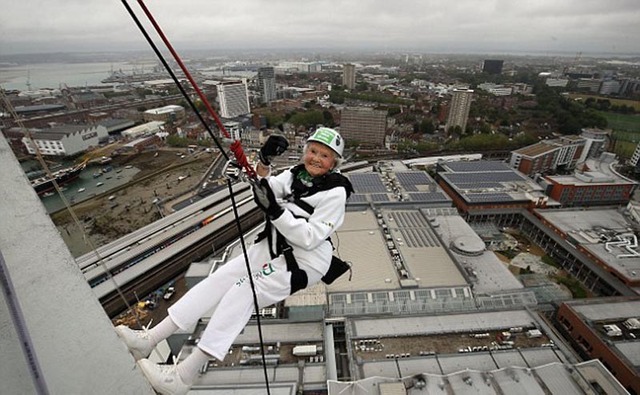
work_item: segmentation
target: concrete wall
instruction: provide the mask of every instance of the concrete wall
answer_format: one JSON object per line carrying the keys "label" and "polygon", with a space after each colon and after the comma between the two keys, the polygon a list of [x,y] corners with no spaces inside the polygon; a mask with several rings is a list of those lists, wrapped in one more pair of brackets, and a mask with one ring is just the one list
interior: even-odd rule
{"label": "concrete wall", "polygon": [[116,394],[154,394],[135,365],[134,360],[113,330],[112,324],[88,285],[29,182],[3,136],[0,134],[0,235],[0,345],[3,354],[0,364],[0,380],[3,394]]}

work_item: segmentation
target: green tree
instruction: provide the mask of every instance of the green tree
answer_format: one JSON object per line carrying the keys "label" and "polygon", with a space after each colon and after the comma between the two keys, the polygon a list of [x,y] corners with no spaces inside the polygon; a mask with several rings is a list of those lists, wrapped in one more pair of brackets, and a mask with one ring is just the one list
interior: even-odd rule
{"label": "green tree", "polygon": [[323,112],[315,110],[305,112],[293,114],[288,121],[297,126],[303,126],[309,128],[319,124],[324,124],[324,117]]}
{"label": "green tree", "polygon": [[179,136],[175,134],[167,137],[166,142],[167,145],[173,147],[183,147],[181,148],[187,147],[187,146],[192,144],[196,144],[196,141],[188,139],[183,137],[179,137]]}
{"label": "green tree", "polygon": [[431,119],[423,119],[419,122],[414,123],[414,131],[418,133],[427,134],[433,134],[435,130],[435,127]]}
{"label": "green tree", "polygon": [[323,110],[322,114],[323,116],[323,124],[328,127],[335,127],[335,121],[331,112],[327,110]]}

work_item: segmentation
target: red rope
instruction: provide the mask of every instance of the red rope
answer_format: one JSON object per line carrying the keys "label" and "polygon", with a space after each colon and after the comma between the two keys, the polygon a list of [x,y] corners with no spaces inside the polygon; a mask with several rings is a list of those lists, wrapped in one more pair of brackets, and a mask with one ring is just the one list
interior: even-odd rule
{"label": "red rope", "polygon": [[[222,133],[227,139],[231,137],[215,111],[211,106],[206,97],[200,89],[179,56],[146,6],[142,0],[137,1],[151,23],[181,69],[195,91],[205,106],[208,112],[213,118],[216,124]],[[249,177],[255,178],[256,174],[255,171],[249,163],[243,150],[240,140],[235,140],[232,144],[230,148],[234,155],[238,164],[244,168]]]}

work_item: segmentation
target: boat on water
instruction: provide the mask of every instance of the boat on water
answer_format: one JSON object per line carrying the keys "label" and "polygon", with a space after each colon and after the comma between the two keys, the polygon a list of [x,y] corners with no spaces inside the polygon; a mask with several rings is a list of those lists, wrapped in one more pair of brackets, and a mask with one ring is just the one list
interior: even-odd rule
{"label": "boat on water", "polygon": [[52,174],[52,177],[44,176],[30,181],[32,186],[38,195],[42,195],[54,189],[54,179],[59,186],[65,184],[69,183],[77,179],[86,166],[86,161],[78,165],[58,170]]}
{"label": "boat on water", "polygon": [[100,187],[101,186],[105,184],[102,182],[98,182],[96,185],[96,187]]}
{"label": "boat on water", "polygon": [[79,188],[81,189],[78,189],[78,193],[81,193],[85,191],[87,189],[83,188]]}

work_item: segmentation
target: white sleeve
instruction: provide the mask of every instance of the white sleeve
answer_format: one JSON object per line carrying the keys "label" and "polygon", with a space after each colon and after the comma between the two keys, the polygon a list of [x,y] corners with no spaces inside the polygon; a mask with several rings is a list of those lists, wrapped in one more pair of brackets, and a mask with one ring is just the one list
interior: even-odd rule
{"label": "white sleeve", "polygon": [[325,195],[317,206],[314,207],[314,213],[308,218],[296,218],[290,211],[285,209],[282,215],[276,219],[271,221],[276,228],[290,243],[307,250],[313,250],[328,238],[343,222],[345,213],[346,197],[346,190],[341,187],[337,187],[330,190],[323,192]]}
{"label": "white sleeve", "polygon": [[293,175],[288,169],[274,176],[270,173],[266,178],[274,194],[277,199],[283,199],[289,193],[287,190],[287,186],[291,184],[291,180]]}

